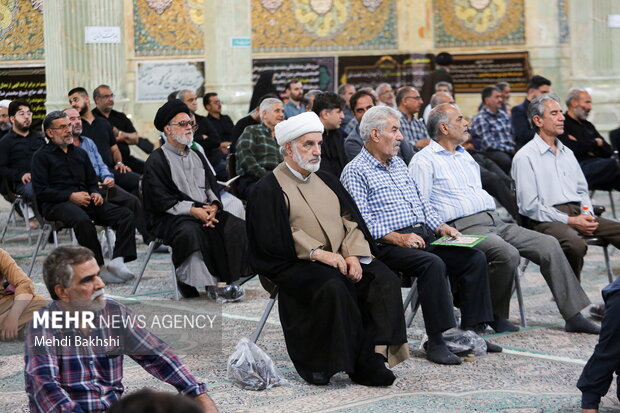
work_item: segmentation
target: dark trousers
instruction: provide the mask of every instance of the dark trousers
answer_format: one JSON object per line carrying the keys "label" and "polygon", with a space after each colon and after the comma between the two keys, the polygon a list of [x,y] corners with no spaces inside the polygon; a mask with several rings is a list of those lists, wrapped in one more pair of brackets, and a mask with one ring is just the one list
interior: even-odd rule
{"label": "dark trousers", "polygon": [[461,310],[462,326],[474,326],[480,323],[492,321],[493,316],[485,255],[479,251],[469,248],[438,246],[430,246],[425,250],[389,245],[380,245],[378,258],[394,271],[410,277],[417,277],[421,305],[427,333],[433,334],[442,332],[456,326],[453,311],[453,299],[450,293],[450,284],[447,277],[449,275],[455,297],[454,302]]}
{"label": "dark trousers", "polygon": [[138,194],[139,183],[140,179],[140,175],[134,172],[120,173],[118,170],[111,168],[114,176],[115,183],[127,191],[131,193]]}
{"label": "dark trousers", "polygon": [[482,188],[486,191],[498,201],[517,222],[521,222],[516,201],[516,195],[514,189],[514,182],[511,177],[507,174],[492,160],[486,156],[480,153],[475,153],[471,155],[478,164],[480,168]]}
{"label": "dark trousers", "polygon": [[510,175],[511,171],[511,167],[513,155],[507,153],[502,151],[493,150],[489,150],[483,153],[483,154],[489,158],[497,164],[506,174]]}
{"label": "dark trousers", "polygon": [[237,181],[237,189],[239,198],[244,199],[242,200],[247,200],[251,193],[254,187],[258,180],[258,179],[252,176],[247,175],[245,176],[241,176]]}
{"label": "dark trousers", "polygon": [[47,220],[60,221],[67,227],[73,228],[79,244],[92,250],[99,265],[103,265],[104,261],[100,244],[98,240],[95,224],[109,226],[116,231],[116,242],[114,248],[113,257],[124,257],[125,262],[136,259],[135,228],[131,211],[126,208],[107,202],[99,206],[90,205],[85,208],[80,207],[70,201],[55,204],[43,203],[43,213]]}
{"label": "dark trousers", "polygon": [[[588,247],[584,238],[577,230],[567,224],[556,222],[540,222],[532,221],[532,228],[537,231],[550,235],[558,239],[559,243],[575,274],[579,279]],[[620,248],[620,222],[598,217],[596,219],[600,226],[594,231],[594,236],[602,238],[609,242],[617,248]],[[576,216],[581,213],[579,204],[563,204],[554,206],[557,209],[571,216]]]}
{"label": "dark trousers", "polygon": [[582,408],[587,409],[595,409],[599,407],[600,398],[604,396],[608,391],[612,381],[614,370],[617,376],[617,396],[620,400],[620,343],[619,339],[620,333],[620,293],[615,292],[606,299],[604,317],[601,326],[601,331],[599,336],[599,340],[578,381],[577,386],[582,392]]}
{"label": "dark trousers", "polygon": [[613,158],[592,158],[580,162],[581,168],[588,183],[589,187],[593,187],[620,190],[620,170],[618,167],[618,162]]}
{"label": "dark trousers", "polygon": [[32,201],[33,197],[34,197],[33,193],[32,182],[30,182],[26,184],[19,183],[15,188],[15,192],[20,195],[24,197],[27,201]]}
{"label": "dark trousers", "polygon": [[131,194],[116,184],[114,187],[109,190],[107,200],[116,205],[129,209],[133,214],[135,227],[142,236],[145,244],[149,244],[153,237],[147,229],[143,207],[137,196]]}

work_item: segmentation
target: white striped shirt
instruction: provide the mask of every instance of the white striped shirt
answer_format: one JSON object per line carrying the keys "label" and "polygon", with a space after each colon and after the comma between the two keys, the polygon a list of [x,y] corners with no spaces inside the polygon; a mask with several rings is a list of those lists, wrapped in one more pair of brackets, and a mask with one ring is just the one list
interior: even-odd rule
{"label": "white striped shirt", "polygon": [[444,222],[450,221],[484,211],[490,211],[495,210],[495,203],[493,199],[482,187],[479,166],[467,151],[459,145],[453,153],[444,148],[436,142],[432,140],[430,144],[415,155],[409,165],[409,174],[416,182],[422,195],[429,200],[432,206]]}

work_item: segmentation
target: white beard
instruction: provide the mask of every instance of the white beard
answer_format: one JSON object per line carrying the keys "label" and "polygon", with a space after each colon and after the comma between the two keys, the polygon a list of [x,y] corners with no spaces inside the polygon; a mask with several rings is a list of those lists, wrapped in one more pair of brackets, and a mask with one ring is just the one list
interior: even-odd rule
{"label": "white beard", "polygon": [[292,145],[292,157],[295,162],[303,169],[311,173],[317,172],[320,167],[320,155],[318,158],[319,162],[316,163],[310,162],[316,158],[312,158],[308,160],[304,160],[302,156],[298,152],[296,145]]}

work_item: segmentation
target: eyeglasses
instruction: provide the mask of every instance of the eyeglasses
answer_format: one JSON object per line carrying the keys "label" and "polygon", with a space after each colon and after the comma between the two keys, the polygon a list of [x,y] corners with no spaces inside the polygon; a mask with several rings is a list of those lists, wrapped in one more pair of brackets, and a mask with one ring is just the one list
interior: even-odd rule
{"label": "eyeglasses", "polygon": [[191,126],[193,129],[196,125],[194,121],[179,121],[181,122],[173,123],[169,123],[169,125],[174,126],[179,126],[182,128],[186,128],[187,126]]}
{"label": "eyeglasses", "polygon": [[72,127],[71,126],[70,124],[66,124],[59,127],[51,127],[47,129],[58,130],[68,130]]}
{"label": "eyeglasses", "polygon": [[112,94],[104,95],[100,95],[99,98],[103,99],[107,99],[115,97],[114,96],[113,92]]}
{"label": "eyeglasses", "polygon": [[420,96],[407,96],[403,98],[406,99],[413,99],[420,100],[423,98]]}

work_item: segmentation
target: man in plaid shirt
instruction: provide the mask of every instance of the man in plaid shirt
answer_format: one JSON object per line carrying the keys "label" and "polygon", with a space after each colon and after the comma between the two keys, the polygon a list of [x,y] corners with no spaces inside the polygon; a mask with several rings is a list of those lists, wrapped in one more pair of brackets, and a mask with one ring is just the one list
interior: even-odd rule
{"label": "man in plaid shirt", "polygon": [[[360,134],[366,145],[361,151],[344,169],[341,176],[341,181],[356,203],[373,238],[380,243],[377,257],[394,271],[417,279],[421,305],[428,337],[427,359],[440,364],[460,364],[461,360],[449,351],[442,337],[442,332],[456,326],[452,308],[453,303],[448,275],[456,295],[456,305],[460,307],[462,317],[461,328],[475,330],[483,328],[484,324],[493,320],[485,254],[470,248],[429,245],[438,237],[447,235],[453,237],[461,234],[443,222],[427,200],[420,193],[415,182],[409,177],[406,164],[396,155],[403,137],[400,131],[400,113],[392,108],[377,106],[368,110],[361,120]],[[501,347],[487,342],[489,352],[501,352]]]}
{"label": "man in plaid shirt", "polygon": [[240,198],[246,200],[257,181],[282,162],[283,158],[279,151],[279,147],[275,139],[274,129],[276,125],[285,119],[283,104],[279,99],[269,98],[262,101],[259,108],[261,124],[247,127],[239,138],[236,145],[236,172],[240,177],[237,184]]}
{"label": "man in plaid shirt", "polygon": [[501,109],[503,101],[501,91],[496,86],[489,86],[482,90],[482,100],[484,104],[482,108],[473,118],[470,132],[475,143],[478,149],[495,162],[506,173],[510,175],[512,161],[515,151],[515,143],[511,127],[511,121],[509,115]]}
{"label": "man in plaid shirt", "polygon": [[[46,326],[36,328],[32,322],[28,330],[25,348],[25,387],[32,413],[60,413],[105,412],[123,393],[123,353],[127,354],[153,376],[173,386],[182,394],[194,398],[202,407],[204,412],[214,413],[218,411],[212,400],[206,393],[206,384],[197,381],[184,364],[165,343],[137,323],[130,328],[118,328],[103,326],[87,329],[56,329]],[[121,319],[126,320],[131,314],[130,310],[122,304],[104,296],[104,284],[99,275],[100,269],[91,250],[78,246],[64,246],[56,249],[47,257],[43,265],[44,280],[54,302],[41,312],[50,311],[50,321],[58,311],[83,317],[95,314],[108,320]],[[97,343],[91,346],[76,345],[78,337]],[[64,337],[69,342],[61,342]]]}
{"label": "man in plaid shirt", "polygon": [[[400,121],[401,125],[401,132],[404,139],[401,145],[406,143],[412,146],[415,153],[429,144],[430,140],[427,129],[424,123],[421,119],[416,119],[415,116],[420,111],[423,101],[419,93],[414,87],[404,86],[397,91],[396,98],[398,109],[403,116]],[[409,164],[410,158],[404,161]]]}

